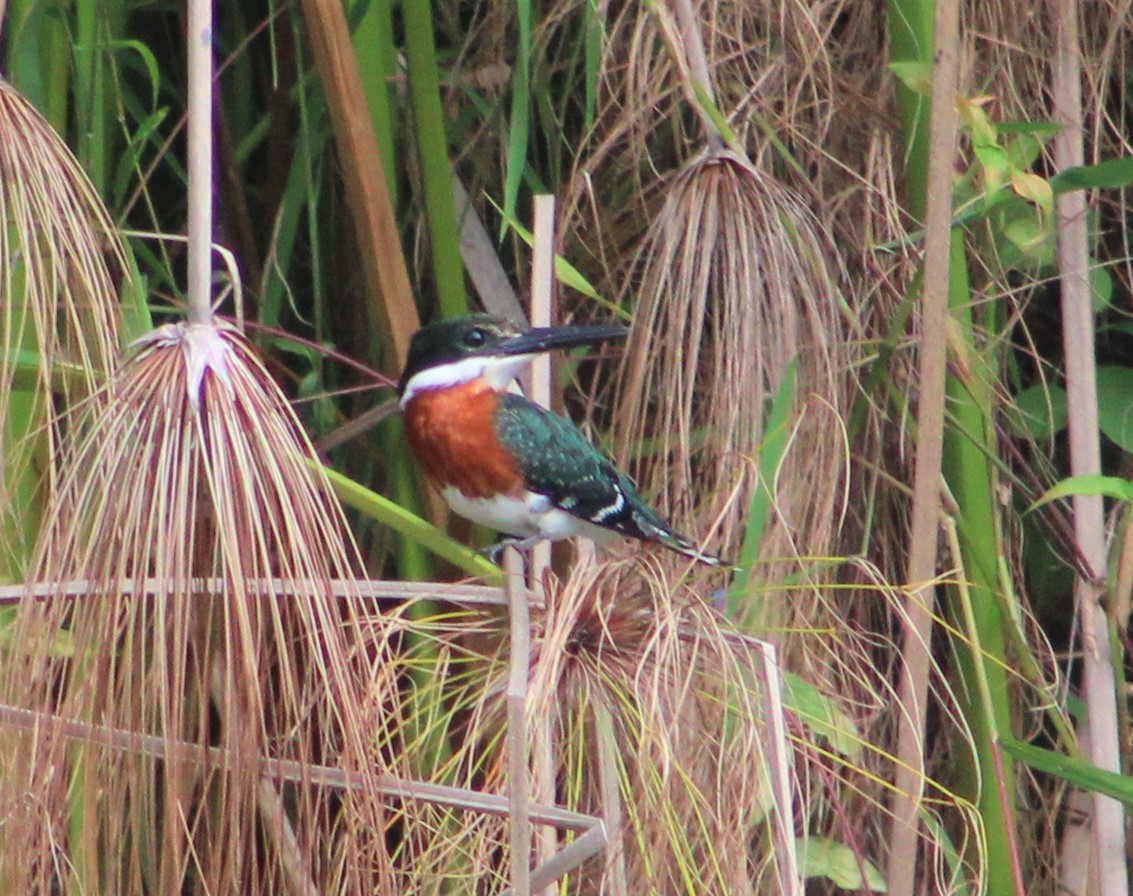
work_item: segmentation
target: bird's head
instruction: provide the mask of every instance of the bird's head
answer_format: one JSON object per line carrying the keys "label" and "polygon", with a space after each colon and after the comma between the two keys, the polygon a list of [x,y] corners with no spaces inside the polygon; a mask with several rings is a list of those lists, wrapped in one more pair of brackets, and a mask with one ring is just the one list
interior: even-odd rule
{"label": "bird's head", "polygon": [[403,407],[419,392],[434,389],[441,389],[482,378],[494,389],[501,392],[528,366],[537,354],[561,348],[589,345],[626,338],[628,332],[624,327],[603,325],[536,328],[523,329],[505,318],[486,314],[474,314],[445,320],[423,327],[412,338],[407,362],[398,386],[399,401]]}

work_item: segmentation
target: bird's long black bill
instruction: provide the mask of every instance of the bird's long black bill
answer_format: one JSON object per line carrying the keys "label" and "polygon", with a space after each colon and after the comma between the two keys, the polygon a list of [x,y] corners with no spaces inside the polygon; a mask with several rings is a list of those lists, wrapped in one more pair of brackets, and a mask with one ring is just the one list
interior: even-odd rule
{"label": "bird's long black bill", "polygon": [[626,339],[629,333],[628,329],[620,326],[606,325],[588,325],[561,327],[535,328],[503,341],[496,350],[502,354],[513,355],[532,354],[573,347]]}

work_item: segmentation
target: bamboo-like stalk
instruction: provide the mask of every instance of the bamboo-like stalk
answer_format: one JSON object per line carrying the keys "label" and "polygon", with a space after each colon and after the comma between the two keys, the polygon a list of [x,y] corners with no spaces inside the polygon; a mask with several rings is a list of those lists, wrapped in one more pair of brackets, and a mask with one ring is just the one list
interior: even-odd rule
{"label": "bamboo-like stalk", "polygon": [[515,549],[508,548],[505,557],[506,586],[509,608],[509,673],[507,691],[507,741],[508,789],[511,859],[510,886],[515,896],[531,896],[530,864],[532,835],[529,815],[530,791],[527,756],[527,698],[530,663],[530,616],[525,596],[523,560]]}
{"label": "bamboo-like stalk", "polygon": [[[187,18],[188,110],[187,134],[188,174],[188,275],[187,290],[189,326],[213,328],[212,301],[212,245],[214,178],[213,125],[213,95],[214,73],[212,0],[189,0]],[[279,792],[270,782],[261,780],[256,789],[256,804],[269,839],[278,851],[281,871],[292,892],[300,896],[314,896],[319,890],[309,872],[310,864],[296,835]],[[232,659],[217,651],[212,657],[208,691],[223,725],[243,727],[263,714],[263,708],[253,702],[250,707],[227,698],[226,685],[233,673]],[[221,375],[223,364],[217,363],[212,375]],[[221,519],[221,526],[234,526],[234,521]],[[236,718],[251,708],[250,718]],[[200,345],[194,340],[188,340],[187,346]],[[189,404],[197,409],[196,395]]]}
{"label": "bamboo-like stalk", "polygon": [[689,67],[689,82],[692,86],[693,104],[701,119],[709,152],[721,152],[727,144],[719,126],[709,113],[706,104],[715,109],[716,103],[709,66],[703,40],[700,33],[700,22],[690,0],[672,0],[681,40],[684,49],[683,53],[675,54],[679,62],[684,62]]}
{"label": "bamboo-like stalk", "polygon": [[[292,760],[260,757],[257,770],[264,782],[306,784],[345,792],[375,791],[391,798],[454,807],[492,817],[507,817],[510,810],[506,799],[498,795],[477,790],[421,782],[380,774],[362,778],[336,766],[318,765]],[[140,734],[136,731],[66,719],[0,703],[0,721],[11,728],[29,731],[52,727],[69,740],[102,746],[122,753],[221,768],[230,767],[242,758],[223,747],[207,746],[171,738]],[[537,823],[580,834],[602,830],[601,819],[554,805],[536,803],[531,806],[530,818]],[[590,854],[598,853],[604,844],[599,841]]]}
{"label": "bamboo-like stalk", "polygon": [[[555,201],[553,195],[539,194],[534,199],[530,322],[533,327],[551,326],[554,300],[554,269]],[[537,801],[554,802],[555,792],[552,733],[549,716],[544,714],[536,719],[534,725],[529,724],[527,730],[533,734],[534,796]],[[551,408],[553,387],[550,355],[544,354],[536,358],[530,370],[529,394],[530,400]],[[542,582],[551,562],[551,544],[545,541],[533,546],[527,584],[529,590],[545,603]],[[536,866],[542,865],[551,860],[556,850],[555,831],[543,828],[535,844]],[[543,890],[545,896],[553,896],[553,887]]]}
{"label": "bamboo-like stalk", "polygon": [[[523,583],[523,564],[515,551],[509,551],[507,571],[510,630],[508,704],[508,747],[512,866],[511,892],[518,896],[528,896],[532,891],[530,864],[532,837],[529,816],[531,785],[528,769],[528,731],[527,698],[531,656],[530,614],[526,596],[528,587],[536,593],[549,560],[549,545],[541,544],[533,552],[527,583]],[[534,258],[532,268],[532,302],[531,317],[533,325],[546,325],[550,317],[553,263],[554,197],[540,196],[536,198],[534,230]],[[530,400],[545,406],[550,404],[550,359],[545,356],[531,373],[527,383]],[[541,841],[540,860],[549,859],[554,849],[546,850],[547,842]]]}
{"label": "bamboo-like stalk", "polygon": [[[1101,469],[1094,345],[1095,322],[1090,299],[1087,203],[1082,191],[1070,191],[1057,197],[1059,280],[1065,353],[1071,475],[1097,475]],[[1088,712],[1090,757],[1097,766],[1117,772],[1121,768],[1120,735],[1117,726],[1116,686],[1108,616],[1099,603],[1100,593],[1096,583],[1079,576],[1075,580],[1075,602],[1080,612],[1085,696]],[[1080,41],[1076,3],[1054,1],[1048,7],[1054,25],[1055,49],[1051,80],[1055,119],[1064,125],[1054,140],[1055,165],[1059,170],[1084,164]],[[1129,892],[1124,810],[1117,800],[1094,793],[1092,830],[1098,873],[1098,891],[1106,896],[1123,896]],[[1105,575],[1107,556],[1104,515],[1101,495],[1073,495],[1075,538],[1082,555],[1098,579]]]}
{"label": "bamboo-like stalk", "polygon": [[[954,773],[963,795],[976,801],[983,822],[989,855],[1002,855],[1017,849],[1018,830],[1015,824],[1014,761],[999,755],[998,732],[1010,729],[1011,711],[1004,630],[1012,623],[1007,601],[999,596],[1002,584],[998,576],[1003,533],[997,521],[997,502],[993,489],[997,474],[989,460],[995,450],[993,382],[995,374],[986,368],[978,351],[969,348],[979,341],[971,307],[972,299],[962,234],[953,230],[949,284],[950,323],[957,359],[945,385],[945,402],[950,411],[945,431],[943,471],[965,529],[960,552],[953,561],[963,572],[965,582],[947,587],[949,614],[959,619],[965,611],[964,590],[968,586],[977,598],[970,606],[978,639],[953,639],[958,706],[971,727],[972,762],[956,762]],[[1008,862],[986,862],[989,886],[996,892],[1006,892],[1019,885]],[[1004,774],[1012,785],[1006,792],[993,785]],[[985,676],[991,685],[982,691],[972,683]],[[966,749],[967,734],[958,743],[959,751]]]}
{"label": "bamboo-like stalk", "polygon": [[189,0],[187,20],[188,96],[187,144],[189,193],[188,200],[188,318],[191,324],[206,324],[211,321],[211,263],[213,186],[212,115],[213,109],[212,96],[214,64],[212,11],[210,0]]}
{"label": "bamboo-like stalk", "polygon": [[599,789],[602,801],[602,815],[609,837],[609,844],[607,848],[607,872],[606,879],[609,896],[626,896],[629,892],[626,868],[624,836],[625,815],[620,785],[618,746],[613,718],[609,708],[599,702],[593,708],[597,750],[595,761],[598,767]]}
{"label": "bamboo-like stalk", "polygon": [[941,504],[940,488],[944,433],[947,314],[952,235],[952,177],[957,125],[954,101],[959,79],[959,16],[957,3],[937,4],[934,31],[934,62],[925,217],[926,233],[921,318],[920,367],[916,462],[907,580],[910,592],[902,646],[904,661],[899,689],[901,711],[896,758],[895,789],[887,879],[891,896],[913,896],[916,881],[918,832],[924,774],[923,749],[927,704],[933,598]]}

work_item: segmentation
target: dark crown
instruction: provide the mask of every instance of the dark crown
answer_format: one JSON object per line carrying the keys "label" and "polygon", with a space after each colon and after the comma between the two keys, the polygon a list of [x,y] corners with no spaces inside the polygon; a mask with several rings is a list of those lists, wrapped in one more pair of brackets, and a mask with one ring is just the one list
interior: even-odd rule
{"label": "dark crown", "polygon": [[487,314],[475,314],[440,321],[426,326],[416,332],[411,341],[406,365],[398,385],[398,395],[402,394],[410,378],[425,369],[438,365],[457,361],[470,356],[491,354],[493,348],[522,332],[520,328],[505,318]]}

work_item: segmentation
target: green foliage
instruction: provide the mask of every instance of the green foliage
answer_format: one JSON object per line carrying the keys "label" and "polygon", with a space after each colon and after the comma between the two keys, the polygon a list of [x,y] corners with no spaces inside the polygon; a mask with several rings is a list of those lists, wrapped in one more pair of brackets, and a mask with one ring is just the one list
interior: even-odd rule
{"label": "green foliage", "polygon": [[886,893],[888,889],[883,875],[873,863],[856,854],[846,845],[827,838],[812,837],[799,839],[798,846],[800,868],[805,878],[821,877],[828,879],[841,889],[858,892]]}
{"label": "green foliage", "polygon": [[1080,475],[1066,478],[1046,491],[1032,506],[1031,510],[1037,509],[1050,502],[1075,495],[1102,496],[1125,502],[1133,502],[1133,483],[1124,478],[1100,475]]}
{"label": "green foliage", "polygon": [[392,501],[363,487],[332,469],[323,470],[339,498],[347,505],[363,512],[418,543],[473,575],[477,575],[492,583],[502,582],[502,574],[497,566],[489,561],[482,555],[450,539],[434,526]]}
{"label": "green foliage", "polygon": [[504,213],[500,228],[500,239],[505,234],[507,220],[516,217],[519,193],[527,163],[527,149],[531,126],[530,108],[531,102],[530,75],[531,69],[533,3],[529,0],[517,0],[516,6],[518,38],[515,60],[512,70],[512,91],[511,112],[508,123],[507,164],[503,205]]}
{"label": "green foliage", "polygon": [[784,689],[783,698],[785,706],[798,715],[800,719],[816,736],[819,741],[827,743],[831,748],[851,762],[859,762],[862,757],[862,741],[856,725],[836,699],[822,693],[812,684],[795,673],[787,673],[784,677]]}
{"label": "green foliage", "polygon": [[739,570],[728,596],[728,611],[734,617],[739,614],[742,603],[748,599],[748,587],[760,550],[760,545],[773,510],[776,495],[773,485],[789,443],[789,421],[795,400],[797,367],[792,363],[785,372],[780,388],[773,401],[764,429],[765,435],[759,458],[759,484],[752,492],[743,543],[737,565]]}
{"label": "green foliage", "polygon": [[[452,170],[446,128],[443,115],[430,0],[403,5],[405,22],[408,72],[414,114],[416,146],[422,169],[422,188],[425,196],[426,216],[430,236],[433,276],[440,307],[444,316],[457,316],[468,312],[464,288],[464,277],[451,184]],[[513,210],[516,197],[510,196]]]}
{"label": "green foliage", "polygon": [[1100,768],[1085,760],[1023,742],[1007,736],[1002,742],[1003,750],[1037,771],[1060,779],[1078,788],[1117,799],[1129,806],[1133,806],[1133,778]]}

